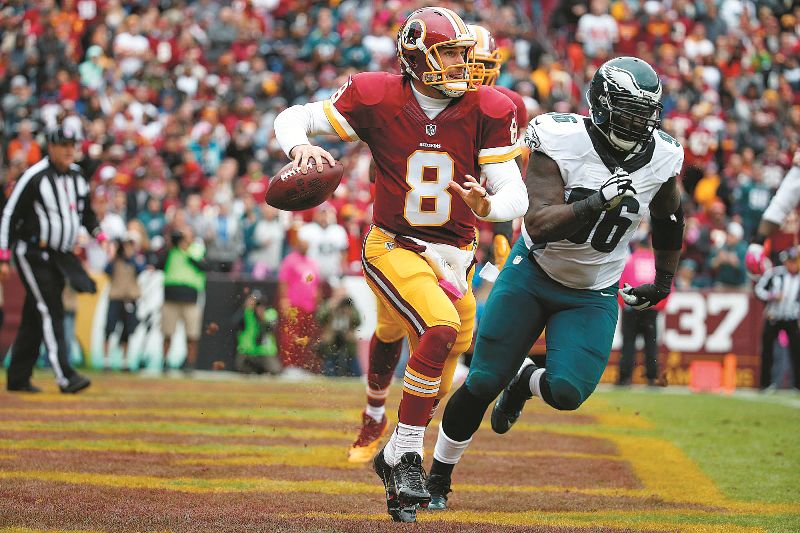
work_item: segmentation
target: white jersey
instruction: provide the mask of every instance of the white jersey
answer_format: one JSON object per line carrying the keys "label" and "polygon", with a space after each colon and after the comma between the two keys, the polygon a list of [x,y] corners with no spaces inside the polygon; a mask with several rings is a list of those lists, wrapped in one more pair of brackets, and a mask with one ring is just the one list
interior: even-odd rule
{"label": "white jersey", "polygon": [[[662,185],[670,178],[679,174],[684,160],[683,147],[665,132],[658,130],[653,133],[654,141],[645,152],[628,159],[622,166],[629,172],[636,194],[632,197],[625,197],[615,209],[604,212],[568,239],[538,245],[533,242],[523,226],[523,237],[537,262],[549,277],[567,287],[596,290],[608,287],[618,282],[628,256],[628,243],[644,215],[648,213],[650,203]],[[582,115],[549,113],[535,117],[527,128],[525,142],[529,148],[547,155],[557,163],[564,183],[565,201],[570,204],[593,194],[609,179],[616,164],[610,154],[598,152],[587,129],[591,124],[590,120]]]}
{"label": "white jersey", "polygon": [[782,225],[789,213],[795,209],[800,201],[800,152],[795,157],[797,162],[785,176],[774,196],[762,216],[762,218],[779,226]]}

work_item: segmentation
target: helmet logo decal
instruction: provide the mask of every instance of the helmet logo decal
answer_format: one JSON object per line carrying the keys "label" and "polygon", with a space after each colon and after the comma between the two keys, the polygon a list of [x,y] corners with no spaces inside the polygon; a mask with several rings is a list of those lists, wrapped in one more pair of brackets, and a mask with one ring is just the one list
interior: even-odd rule
{"label": "helmet logo decal", "polygon": [[536,150],[541,146],[541,142],[536,131],[534,127],[534,123],[531,123],[527,128],[523,142],[532,150]]}
{"label": "helmet logo decal", "polygon": [[418,49],[425,50],[424,41],[426,34],[426,27],[423,21],[419,19],[412,19],[405,26],[401,41],[404,48],[410,50]]}
{"label": "helmet logo decal", "polygon": [[632,73],[626,70],[610,65],[606,65],[603,70],[604,75],[609,82],[616,86],[616,90],[625,91],[635,96],[659,100],[661,95],[661,89],[656,93],[652,93],[644,90],[640,87]]}

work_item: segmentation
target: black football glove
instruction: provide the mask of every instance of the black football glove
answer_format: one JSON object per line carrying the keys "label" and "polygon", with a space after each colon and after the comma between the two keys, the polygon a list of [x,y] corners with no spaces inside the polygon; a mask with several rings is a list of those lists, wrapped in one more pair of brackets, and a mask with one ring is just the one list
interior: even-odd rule
{"label": "black football glove", "polygon": [[657,269],[654,283],[650,284],[644,284],[636,287],[632,287],[626,283],[623,289],[620,290],[620,294],[624,302],[632,308],[640,311],[650,309],[666,298],[670,293],[674,275]]}

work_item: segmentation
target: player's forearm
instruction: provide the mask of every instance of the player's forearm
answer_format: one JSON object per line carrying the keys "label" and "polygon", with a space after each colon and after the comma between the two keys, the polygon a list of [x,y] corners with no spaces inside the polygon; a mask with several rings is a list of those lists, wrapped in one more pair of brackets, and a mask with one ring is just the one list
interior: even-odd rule
{"label": "player's forearm", "polygon": [[661,271],[669,273],[673,275],[676,273],[680,260],[681,250],[654,250],[655,260],[655,266],[657,271]]}
{"label": "player's forearm", "polygon": [[528,196],[524,185],[521,178],[513,183],[509,183],[490,197],[490,212],[480,219],[493,222],[503,222],[512,220],[524,215],[528,208]]}
{"label": "player's forearm", "polygon": [[[651,239],[654,251],[656,267],[657,271],[667,272],[674,275],[677,270],[683,245],[685,222],[684,213],[677,187],[673,180],[664,185],[669,188],[658,192],[651,206]],[[668,216],[658,216],[668,214]]]}
{"label": "player's forearm", "polygon": [[531,208],[525,218],[526,230],[535,243],[553,242],[568,238],[588,224],[594,225],[600,217],[605,203],[600,193],[594,193],[586,198],[569,204],[559,204],[549,205],[541,202],[537,204],[532,201]]}
{"label": "player's forearm", "polygon": [[291,150],[297,145],[311,144],[308,135],[337,134],[327,118],[322,102],[314,102],[303,105],[292,106],[281,112],[276,118],[274,124],[274,129],[277,141],[286,155],[291,158]]}
{"label": "player's forearm", "polygon": [[490,210],[488,214],[478,218],[492,222],[503,222],[512,220],[524,215],[528,209],[528,194],[518,166],[514,160],[482,165],[482,172],[486,178],[486,189],[492,193],[488,198],[490,202]]}
{"label": "player's forearm", "polygon": [[[572,204],[559,204],[546,206],[530,209],[524,220],[527,233],[535,243],[554,242],[568,238],[582,228],[590,220],[577,217]],[[599,216],[599,212],[594,216]]]}

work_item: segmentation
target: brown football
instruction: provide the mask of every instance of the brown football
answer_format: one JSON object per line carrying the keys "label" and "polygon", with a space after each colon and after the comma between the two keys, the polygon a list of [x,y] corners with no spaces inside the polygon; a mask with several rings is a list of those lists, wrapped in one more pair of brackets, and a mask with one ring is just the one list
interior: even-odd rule
{"label": "brown football", "polygon": [[266,195],[266,202],[270,205],[279,209],[289,211],[299,211],[315,207],[319,205],[332,195],[338,186],[343,176],[343,165],[337,161],[332,168],[325,160],[322,172],[317,172],[315,164],[309,164],[308,173],[304,174],[297,168],[293,168],[293,163],[291,162],[284,166],[276,175],[272,177]]}

